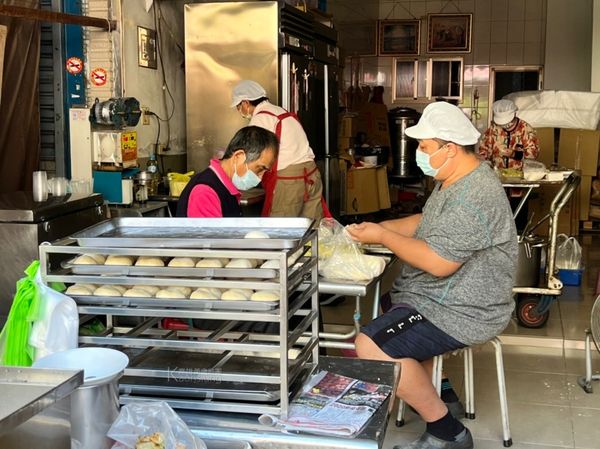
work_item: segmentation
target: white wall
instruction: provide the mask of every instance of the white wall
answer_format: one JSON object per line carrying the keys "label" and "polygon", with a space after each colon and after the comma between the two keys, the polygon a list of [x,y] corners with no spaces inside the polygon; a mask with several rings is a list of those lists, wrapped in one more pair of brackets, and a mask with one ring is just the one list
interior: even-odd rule
{"label": "white wall", "polygon": [[592,6],[592,0],[565,1],[561,0],[547,0],[546,39],[545,72],[545,89],[558,90],[590,91],[591,87],[592,59],[592,25],[593,21]]}
{"label": "white wall", "polygon": [[[156,30],[153,11],[146,12],[144,6],[146,0],[121,0],[123,44],[122,71],[123,95],[138,98],[142,107],[147,107],[165,120],[173,109],[173,103],[167,94],[165,101],[162,73],[159,62],[157,70],[138,66],[138,49],[137,26]],[[175,109],[169,123],[160,122],[160,144],[170,147],[168,155],[186,152],[185,111],[185,82],[183,64],[184,56],[175,44],[176,40],[183,49],[183,1],[162,1],[160,7],[171,32],[161,23],[162,33],[161,40],[166,80],[175,103]],[[142,125],[142,121],[137,125],[139,157],[147,157],[153,150],[158,130],[156,118],[150,117],[150,125]],[[167,129],[170,125],[170,136],[167,141]]]}

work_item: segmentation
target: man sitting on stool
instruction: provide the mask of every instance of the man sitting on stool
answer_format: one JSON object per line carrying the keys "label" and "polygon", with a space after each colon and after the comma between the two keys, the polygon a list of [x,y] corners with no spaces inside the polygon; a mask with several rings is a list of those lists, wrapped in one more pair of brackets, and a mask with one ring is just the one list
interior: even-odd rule
{"label": "man sitting on stool", "polygon": [[396,395],[414,408],[427,423],[426,432],[414,443],[394,449],[473,449],[471,433],[449,411],[445,404],[438,396],[431,380],[432,360],[435,356],[471,345],[485,342],[501,333],[509,322],[514,305],[512,289],[518,251],[516,231],[507,199],[499,180],[488,164],[481,163],[473,148],[479,137],[479,133],[460,109],[448,103],[438,102],[427,106],[417,125],[406,129],[407,135],[418,140],[417,163],[424,173],[438,181],[421,214],[380,223],[364,223],[348,226],[348,232],[359,242],[383,244],[405,263],[391,291],[392,308],[364,327],[355,342],[359,358],[400,362],[401,376]]}

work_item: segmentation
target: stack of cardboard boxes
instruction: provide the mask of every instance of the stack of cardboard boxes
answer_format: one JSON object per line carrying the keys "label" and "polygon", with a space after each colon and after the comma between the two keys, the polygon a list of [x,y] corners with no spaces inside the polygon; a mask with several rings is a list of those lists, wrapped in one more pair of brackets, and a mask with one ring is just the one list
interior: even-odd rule
{"label": "stack of cardboard boxes", "polygon": [[[564,168],[578,170],[581,176],[581,184],[569,202],[561,211],[558,222],[558,232],[570,235],[577,235],[579,231],[579,221],[587,222],[594,217],[590,215],[591,198],[593,178],[598,175],[598,166],[600,143],[600,131],[560,128],[537,128],[537,133],[540,143],[540,153],[538,160],[549,167],[555,162]],[[544,186],[536,191],[537,196],[529,202],[529,215],[533,210],[538,220],[549,212],[550,205],[560,186]],[[548,230],[548,226],[541,226],[535,231],[542,234]],[[555,161],[555,150],[558,146],[558,153]]]}
{"label": "stack of cardboard boxes", "polygon": [[390,146],[390,138],[387,117],[387,109],[385,105],[376,103],[364,103],[358,113],[347,113],[340,116],[338,131],[338,148],[340,156],[340,170],[342,182],[345,183],[345,199],[342,203],[342,213],[349,215],[356,215],[370,213],[391,207],[387,174],[387,166],[365,167],[356,167],[354,157],[349,153],[349,149],[354,148],[356,135],[360,132],[365,133],[368,144],[373,145]]}

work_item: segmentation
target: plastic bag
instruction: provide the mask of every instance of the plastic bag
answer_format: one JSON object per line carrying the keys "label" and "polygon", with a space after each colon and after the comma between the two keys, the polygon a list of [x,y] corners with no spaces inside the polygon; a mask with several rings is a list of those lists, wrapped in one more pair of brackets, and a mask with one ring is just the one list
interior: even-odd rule
{"label": "plastic bag", "polygon": [[341,224],[330,218],[321,219],[318,231],[318,240],[319,274],[325,278],[362,281],[369,280],[381,275],[385,267],[385,259],[381,257],[362,254],[357,244],[350,236]]}
{"label": "plastic bag", "polygon": [[116,441],[111,449],[135,448],[140,439],[151,438],[164,440],[164,449],[206,449],[204,442],[193,435],[185,423],[165,401],[149,401],[129,404],[122,407],[119,415],[108,431],[107,436]]}
{"label": "plastic bag", "polygon": [[35,260],[24,272],[28,275],[17,282],[17,291],[5,326],[0,335],[0,365],[21,366],[30,366],[35,360],[52,353],[76,348],[78,343],[78,327],[79,321],[76,303],[69,297],[64,295],[45,285],[42,280],[39,268],[39,261]]}
{"label": "plastic bag", "polygon": [[35,349],[34,361],[51,354],[78,347],[79,317],[76,302],[71,298],[42,283],[41,274],[38,269],[35,279],[40,297],[40,307],[38,319],[33,324],[29,339],[29,345]]}
{"label": "plastic bag", "polygon": [[523,162],[523,176],[525,180],[531,181],[535,181],[540,180],[545,177],[547,172],[546,167],[543,163],[529,159],[525,159]]}
{"label": "plastic bag", "polygon": [[25,271],[27,276],[21,279],[17,283],[17,290],[5,325],[0,334],[0,365],[17,366],[31,366],[34,358],[35,349],[30,346],[28,342],[32,324],[39,317],[40,301],[40,297],[38,293],[38,285],[36,282],[36,276],[39,270],[39,261],[34,261]]}
{"label": "plastic bag", "polygon": [[191,171],[184,174],[173,172],[168,174],[169,185],[170,195],[175,197],[179,197],[194,174],[194,171]]}
{"label": "plastic bag", "polygon": [[567,269],[572,270],[581,268],[582,256],[581,246],[575,237],[570,237],[564,234],[559,234],[557,237],[557,243],[555,264],[558,269]]}

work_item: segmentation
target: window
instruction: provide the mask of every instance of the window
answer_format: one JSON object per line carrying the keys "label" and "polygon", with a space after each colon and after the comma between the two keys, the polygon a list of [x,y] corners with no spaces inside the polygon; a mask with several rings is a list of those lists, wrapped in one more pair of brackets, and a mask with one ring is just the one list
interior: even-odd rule
{"label": "window", "polygon": [[462,100],[463,84],[463,58],[449,58],[409,59],[395,58],[393,65],[393,76],[392,97],[394,102],[412,100],[429,100],[438,98]]}

